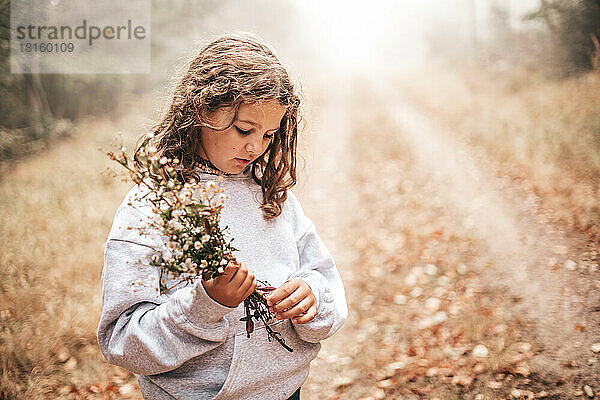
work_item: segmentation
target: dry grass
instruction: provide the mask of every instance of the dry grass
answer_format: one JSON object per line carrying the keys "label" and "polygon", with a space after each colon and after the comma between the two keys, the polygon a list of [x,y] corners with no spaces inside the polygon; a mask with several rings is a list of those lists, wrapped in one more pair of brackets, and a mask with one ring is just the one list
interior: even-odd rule
{"label": "dry grass", "polygon": [[0,202],[3,214],[0,224],[0,236],[3,250],[0,256],[0,398],[53,398],[106,379],[111,369],[101,361],[96,340],[95,332],[99,317],[101,296],[100,277],[103,259],[103,247],[117,206],[129,185],[99,173],[109,165],[108,158],[97,149],[99,145],[106,147],[117,134],[113,129],[124,121],[112,124],[99,119],[80,122],[75,137],[59,144],[48,152],[14,165],[12,169],[4,174],[0,183]]}
{"label": "dry grass", "polygon": [[527,179],[544,202],[544,208],[555,210],[558,221],[600,238],[600,206],[597,201],[600,196],[600,89],[600,75],[592,73],[561,81],[549,80],[534,71],[516,67],[508,72],[503,72],[464,67],[452,69],[431,68],[402,79],[399,83],[402,93],[418,103],[451,128],[458,139],[478,149],[482,156],[501,164],[499,168],[513,178]]}

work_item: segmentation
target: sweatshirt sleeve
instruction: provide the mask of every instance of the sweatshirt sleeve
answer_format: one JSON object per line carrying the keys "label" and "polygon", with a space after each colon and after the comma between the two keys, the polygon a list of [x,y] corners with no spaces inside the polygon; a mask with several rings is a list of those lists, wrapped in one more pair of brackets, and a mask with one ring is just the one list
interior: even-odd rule
{"label": "sweatshirt sleeve", "polygon": [[290,275],[288,279],[299,278],[305,281],[310,287],[317,301],[317,313],[314,319],[304,324],[292,323],[300,338],[308,342],[316,343],[333,335],[342,325],[347,318],[348,311],[343,284],[333,258],[318,234],[314,223],[304,213],[300,204],[294,194],[289,192],[294,220],[298,234],[297,243],[299,258],[299,269]]}
{"label": "sweatshirt sleeve", "polygon": [[165,246],[160,235],[142,235],[135,228],[143,225],[149,216],[128,202],[127,197],[118,210],[105,247],[102,277],[102,313],[97,333],[101,350],[108,362],[125,368],[136,374],[151,375],[173,370],[188,360],[211,350],[225,341],[229,330],[228,321],[223,316],[234,310],[215,301],[207,294],[200,280],[176,291],[171,295],[159,295],[160,269],[149,264],[152,255]]}

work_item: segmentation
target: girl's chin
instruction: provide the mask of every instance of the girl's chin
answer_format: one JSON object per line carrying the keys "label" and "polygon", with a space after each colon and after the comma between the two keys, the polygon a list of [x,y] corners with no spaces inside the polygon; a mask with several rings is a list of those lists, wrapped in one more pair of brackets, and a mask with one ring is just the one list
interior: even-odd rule
{"label": "girl's chin", "polygon": [[220,167],[215,164],[216,167],[223,172],[227,174],[238,174],[244,171],[246,168],[250,163],[249,162],[245,163],[238,161],[234,159],[233,163],[231,163],[227,166],[223,166],[223,168]]}

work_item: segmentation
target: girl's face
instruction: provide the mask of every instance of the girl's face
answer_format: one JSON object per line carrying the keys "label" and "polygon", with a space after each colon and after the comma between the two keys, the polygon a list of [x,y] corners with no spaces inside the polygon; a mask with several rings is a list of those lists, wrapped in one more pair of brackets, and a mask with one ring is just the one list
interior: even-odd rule
{"label": "girl's face", "polygon": [[[286,110],[277,100],[271,100],[256,104],[243,103],[239,108],[237,117],[229,128],[219,131],[202,126],[200,132],[201,137],[199,155],[211,161],[215,167],[226,173],[235,174],[241,173],[248,165],[259,157],[266,151],[279,128]],[[227,108],[221,108],[208,116],[212,126],[227,126],[233,117],[234,110]]]}

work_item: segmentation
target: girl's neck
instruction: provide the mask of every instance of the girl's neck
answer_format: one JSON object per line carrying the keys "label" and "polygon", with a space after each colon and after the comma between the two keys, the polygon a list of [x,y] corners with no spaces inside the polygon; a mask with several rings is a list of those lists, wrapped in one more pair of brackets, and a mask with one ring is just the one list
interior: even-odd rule
{"label": "girl's neck", "polygon": [[227,173],[219,169],[209,160],[208,159],[201,156],[198,156],[198,160],[197,167],[199,170],[214,174],[229,176],[234,176],[239,175],[241,174],[235,174]]}

